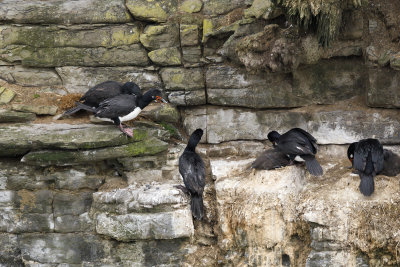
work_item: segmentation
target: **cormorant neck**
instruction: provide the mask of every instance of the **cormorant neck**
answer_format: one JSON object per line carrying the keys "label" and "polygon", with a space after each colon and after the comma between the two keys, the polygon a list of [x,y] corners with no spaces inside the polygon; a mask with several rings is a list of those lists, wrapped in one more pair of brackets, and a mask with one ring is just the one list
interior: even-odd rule
{"label": "cormorant neck", "polygon": [[186,150],[191,151],[195,151],[196,147],[198,144],[200,140],[197,136],[191,136],[185,149]]}
{"label": "cormorant neck", "polygon": [[143,109],[148,105],[149,105],[152,100],[153,102],[153,99],[151,93],[147,92],[142,96],[137,96],[138,102],[138,106],[142,109]]}

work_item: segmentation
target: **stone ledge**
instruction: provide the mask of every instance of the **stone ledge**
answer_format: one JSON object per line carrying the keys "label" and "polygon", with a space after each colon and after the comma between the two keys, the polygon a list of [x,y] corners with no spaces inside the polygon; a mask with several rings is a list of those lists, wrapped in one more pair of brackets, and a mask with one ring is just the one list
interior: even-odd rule
{"label": "stone ledge", "polygon": [[270,131],[275,130],[281,133],[295,127],[300,127],[310,132],[317,140],[319,144],[348,144],[366,138],[377,138],[384,144],[400,144],[400,111],[395,109],[387,110],[376,109],[361,107],[344,102],[342,105],[336,105],[334,110],[330,109],[329,106],[299,109],[293,109],[285,111],[269,110],[255,110],[239,108],[221,108],[213,106],[209,106],[187,109],[182,112],[183,123],[188,134],[198,127],[206,130],[206,137],[202,139],[210,143],[218,143],[236,140],[267,140],[267,135]]}
{"label": "stone ledge", "polygon": [[124,5],[124,0],[91,0],[65,1],[61,0],[49,1],[45,1],[31,0],[27,1],[23,0],[7,0],[2,2],[0,9],[0,21],[8,21],[16,23],[22,23],[37,24],[41,23],[48,24],[62,24],[101,23],[125,23],[130,21],[130,17]]}
{"label": "stone ledge", "polygon": [[134,128],[134,138],[128,138],[123,134],[113,125],[104,125],[82,124],[77,125],[65,124],[22,124],[18,125],[8,125],[0,126],[0,156],[22,156],[31,150],[52,149],[65,149],[69,150],[80,149],[90,149],[125,145],[134,142],[145,140],[152,136],[160,138],[168,134],[165,130],[148,128],[149,127],[138,127]]}
{"label": "stone ledge", "polygon": [[97,192],[93,194],[93,204],[92,209],[96,212],[104,212],[118,214],[126,214],[130,212],[157,212],[161,211],[163,212],[172,211],[187,206],[187,200],[178,189],[169,184],[156,184],[152,185],[148,185],[135,188],[133,185],[127,188],[115,190],[108,192]]}
{"label": "stone ledge", "polygon": [[30,165],[47,166],[55,165],[60,166],[76,165],[79,164],[118,158],[123,157],[128,157],[157,154],[167,149],[168,144],[156,138],[151,138],[121,146],[115,146],[96,149],[75,151],[55,150],[47,150],[30,152],[24,156],[20,161]]}
{"label": "stone ledge", "polygon": [[0,123],[8,123],[23,122],[27,122],[32,121],[36,119],[36,115],[32,113],[23,112],[19,112],[7,110],[2,110],[4,109],[0,110]]}
{"label": "stone ledge", "polygon": [[120,241],[130,241],[140,239],[172,239],[188,237],[192,236],[194,233],[194,229],[192,221],[192,215],[190,209],[185,209],[168,212],[163,212],[151,214],[145,213],[132,213],[124,215],[110,215],[103,213],[98,214],[96,220],[96,233],[103,234],[109,236]]}

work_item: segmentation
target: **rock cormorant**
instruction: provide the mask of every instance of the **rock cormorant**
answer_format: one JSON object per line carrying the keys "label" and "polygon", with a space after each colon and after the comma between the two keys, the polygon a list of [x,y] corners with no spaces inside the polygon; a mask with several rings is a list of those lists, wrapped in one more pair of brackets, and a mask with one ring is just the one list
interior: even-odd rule
{"label": "rock cormorant", "polygon": [[312,175],[316,176],[320,176],[323,174],[323,170],[318,162],[315,157],[318,147],[316,143],[316,139],[310,134],[302,129],[298,128],[294,128],[281,135],[277,131],[272,131],[268,134],[268,138],[273,144],[276,149],[288,156],[291,162],[296,161],[300,162],[305,161],[307,169]]}
{"label": "rock cormorant", "polygon": [[131,120],[137,117],[142,110],[152,101],[161,102],[161,101],[167,103],[162,97],[161,91],[157,89],[151,89],[144,94],[138,96],[136,95],[122,94],[105,100],[101,102],[97,108],[91,107],[81,103],[77,102],[78,107],[85,110],[92,112],[95,114],[94,116],[104,120],[109,120],[113,121],[115,125],[117,125],[122,132],[131,137],[133,137],[133,131],[121,123],[125,121]]}
{"label": "rock cormorant", "polygon": [[205,184],[205,166],[202,158],[194,151],[201,138],[203,134],[203,129],[196,129],[192,134],[189,139],[187,146],[182,154],[179,159],[179,171],[183,179],[186,189],[191,197],[191,208],[192,214],[195,219],[200,220],[204,217],[203,192]]}
{"label": "rock cormorant", "polygon": [[354,143],[350,144],[347,153],[349,159],[352,163],[352,165],[359,175],[361,180],[360,183],[359,188],[362,194],[366,196],[370,196],[374,191],[374,176],[378,174],[383,170],[384,162],[384,154],[383,147],[377,139],[368,138],[370,139],[364,139]]}
{"label": "rock cormorant", "polygon": [[[106,81],[95,86],[91,88],[81,97],[79,101],[87,106],[97,108],[101,102],[105,100],[116,96],[121,94],[138,95],[136,96],[142,95],[140,87],[136,84],[132,82],[127,82],[124,84],[118,82],[112,81]],[[68,115],[72,115],[82,109],[81,107],[77,106],[64,112],[62,116]]]}

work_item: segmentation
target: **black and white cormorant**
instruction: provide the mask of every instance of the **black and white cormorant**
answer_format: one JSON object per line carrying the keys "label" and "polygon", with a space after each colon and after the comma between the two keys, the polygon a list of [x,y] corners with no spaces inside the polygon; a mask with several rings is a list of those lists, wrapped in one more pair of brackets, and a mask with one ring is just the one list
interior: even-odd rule
{"label": "black and white cormorant", "polygon": [[[136,84],[132,82],[127,82],[124,84],[114,81],[106,81],[95,86],[91,88],[81,97],[79,101],[87,106],[97,108],[101,102],[105,100],[116,96],[121,94],[138,95],[136,96],[142,95],[140,87]],[[78,106],[70,109],[64,112],[62,116],[71,115],[82,109]]]}
{"label": "black and white cormorant", "polygon": [[133,131],[129,128],[122,124],[122,122],[131,120],[137,117],[142,110],[152,101],[161,102],[161,101],[167,103],[162,97],[161,91],[157,89],[151,89],[144,94],[140,95],[122,94],[105,100],[101,102],[97,108],[94,108],[81,103],[77,102],[78,107],[80,108],[94,113],[94,116],[104,120],[109,120],[113,121],[115,125],[117,125],[122,132],[131,137],[133,137]]}
{"label": "black and white cormorant", "polygon": [[364,139],[354,143],[350,144],[350,145],[347,151],[347,155],[349,159],[352,163],[352,165],[359,175],[361,180],[360,183],[359,188],[362,194],[366,196],[370,196],[374,191],[374,176],[378,174],[383,170],[384,164],[384,151],[382,146],[378,140],[370,138],[371,139]]}
{"label": "black and white cormorant", "polygon": [[193,217],[198,220],[202,219],[204,215],[203,194],[205,183],[205,166],[202,158],[194,151],[201,138],[203,134],[203,129],[196,129],[192,134],[189,139],[187,146],[182,154],[179,159],[179,171],[183,179],[185,186],[186,192],[187,190],[191,197],[191,209]]}
{"label": "black and white cormorant", "polygon": [[294,161],[301,162],[305,162],[307,169],[312,175],[319,176],[323,175],[323,170],[318,162],[315,157],[318,147],[316,143],[316,139],[310,134],[302,129],[298,128],[294,128],[281,135],[277,131],[272,131],[268,134],[268,138],[273,144],[275,148],[283,153],[288,156],[292,163]]}

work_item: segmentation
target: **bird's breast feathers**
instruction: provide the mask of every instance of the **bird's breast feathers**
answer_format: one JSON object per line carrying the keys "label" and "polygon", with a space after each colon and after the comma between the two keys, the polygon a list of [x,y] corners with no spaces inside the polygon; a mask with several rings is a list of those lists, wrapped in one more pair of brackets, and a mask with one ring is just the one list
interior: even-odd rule
{"label": "bird's breast feathers", "polygon": [[132,120],[133,119],[137,117],[141,111],[141,108],[140,107],[136,107],[133,111],[126,115],[122,117],[119,117],[119,118],[121,122],[126,121]]}

